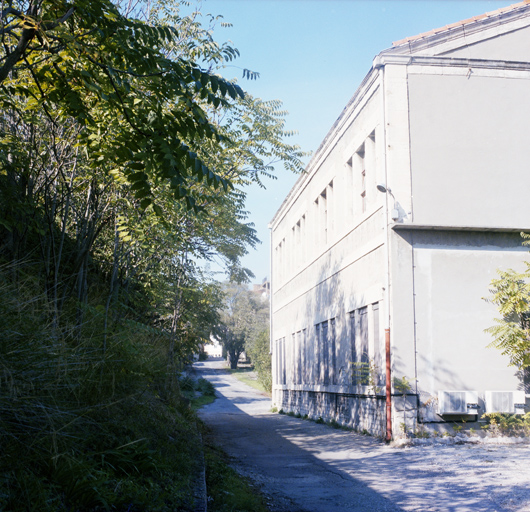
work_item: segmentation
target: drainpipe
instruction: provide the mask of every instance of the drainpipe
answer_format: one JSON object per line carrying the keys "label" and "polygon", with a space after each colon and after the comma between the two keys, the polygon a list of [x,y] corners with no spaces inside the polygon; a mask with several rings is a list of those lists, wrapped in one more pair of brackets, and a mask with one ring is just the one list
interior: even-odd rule
{"label": "drainpipe", "polygon": [[387,315],[385,315],[385,357],[386,377],[385,381],[386,385],[386,433],[385,440],[389,443],[392,439],[392,397],[391,393],[392,389],[391,374],[391,354],[390,331],[390,295],[389,291],[390,285],[390,270],[388,216],[388,194],[392,195],[390,188],[383,184],[378,184],[377,189],[381,192],[385,193],[385,210],[384,221],[385,243],[385,257],[386,261],[385,280],[385,293],[384,298],[387,309]]}
{"label": "drainpipe", "polygon": [[386,410],[386,433],[385,438],[386,442],[392,441],[392,392],[391,369],[391,354],[390,321],[391,310],[390,307],[390,268],[389,231],[388,227],[389,221],[388,192],[392,193],[387,186],[388,181],[386,152],[387,148],[386,133],[387,129],[386,116],[384,68],[384,64],[377,56],[373,63],[373,67],[379,70],[381,79],[382,89],[383,117],[384,121],[383,132],[383,140],[384,173],[385,185],[378,185],[377,189],[385,194],[384,228],[385,242],[385,257],[386,263],[384,300],[386,305],[385,326],[385,384],[386,396],[385,400]]}
{"label": "drainpipe", "polygon": [[387,311],[387,315],[385,315],[386,324],[385,331],[385,355],[386,377],[385,382],[386,386],[386,397],[385,401],[386,407],[386,433],[385,440],[389,443],[392,439],[392,403],[391,358],[390,327],[390,294],[389,290],[390,284],[389,234],[388,231],[388,194],[385,194],[385,215],[384,219],[385,241],[386,270],[385,281],[385,300]]}

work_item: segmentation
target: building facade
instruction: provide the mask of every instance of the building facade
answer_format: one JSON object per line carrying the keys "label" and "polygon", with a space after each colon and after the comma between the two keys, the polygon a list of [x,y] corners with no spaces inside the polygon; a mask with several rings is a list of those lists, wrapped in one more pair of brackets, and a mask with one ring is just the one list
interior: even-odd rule
{"label": "building facade", "polygon": [[521,244],[520,232],[530,229],[530,145],[527,140],[530,127],[530,7],[526,2],[396,43],[375,58],[372,67],[271,222],[272,279],[271,290],[271,346],[273,357],[273,403],[280,409],[344,424],[377,435],[427,428],[442,429],[456,421],[476,421],[485,411],[521,412],[525,401],[524,385],[519,374],[498,351],[487,347],[492,338],[483,330],[493,324],[496,308],[483,299],[497,268],[522,268],[528,251]]}

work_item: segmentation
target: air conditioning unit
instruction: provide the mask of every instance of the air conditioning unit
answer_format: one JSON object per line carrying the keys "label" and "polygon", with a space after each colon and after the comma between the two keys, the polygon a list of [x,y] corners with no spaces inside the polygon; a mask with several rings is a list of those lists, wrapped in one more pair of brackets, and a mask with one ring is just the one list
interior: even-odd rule
{"label": "air conditioning unit", "polygon": [[440,390],[438,393],[438,414],[443,415],[454,414],[463,415],[472,415],[479,414],[478,397],[478,392],[466,390],[464,391],[454,391]]}
{"label": "air conditioning unit", "polygon": [[486,413],[501,413],[520,414],[524,414],[525,410],[525,391],[486,391],[485,393]]}

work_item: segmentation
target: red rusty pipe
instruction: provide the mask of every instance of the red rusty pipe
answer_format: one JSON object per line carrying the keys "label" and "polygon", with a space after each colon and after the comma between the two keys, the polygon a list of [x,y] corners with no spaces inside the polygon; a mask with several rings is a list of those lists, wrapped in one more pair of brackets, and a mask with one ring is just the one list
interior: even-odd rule
{"label": "red rusty pipe", "polygon": [[386,439],[385,437],[386,442],[390,442],[392,439],[392,413],[391,390],[391,361],[390,338],[390,330],[388,327],[385,331],[385,339],[386,361]]}

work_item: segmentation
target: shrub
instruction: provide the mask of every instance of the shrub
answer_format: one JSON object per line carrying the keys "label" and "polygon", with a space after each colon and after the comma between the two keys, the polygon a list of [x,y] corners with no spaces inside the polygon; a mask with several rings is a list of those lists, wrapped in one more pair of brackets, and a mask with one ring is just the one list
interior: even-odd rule
{"label": "shrub", "polygon": [[215,388],[213,384],[209,381],[207,379],[201,378],[197,381],[197,390],[201,392],[204,395],[211,396],[215,396]]}

